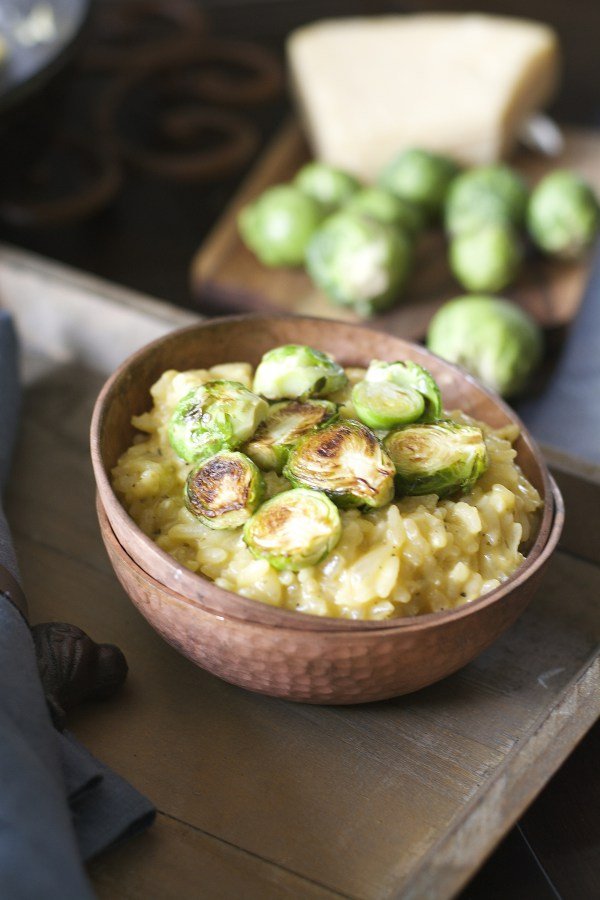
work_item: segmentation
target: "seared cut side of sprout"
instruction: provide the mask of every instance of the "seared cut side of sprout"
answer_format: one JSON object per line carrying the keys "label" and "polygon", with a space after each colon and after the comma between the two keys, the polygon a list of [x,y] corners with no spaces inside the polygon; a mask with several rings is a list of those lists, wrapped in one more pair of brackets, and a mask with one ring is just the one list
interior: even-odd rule
{"label": "seared cut side of sprout", "polygon": [[350,419],[344,419],[330,424],[300,440],[290,453],[283,473],[294,485],[308,487],[325,493],[340,507],[358,506],[381,507],[391,502],[394,494],[394,465],[371,430],[361,423]]}
{"label": "seared cut side of sprout", "polygon": [[339,513],[336,507],[323,493],[297,488],[276,495],[261,506],[244,527],[243,538],[250,551],[255,557],[266,560],[275,568],[295,571],[318,564],[332,551],[340,539],[342,527]]}
{"label": "seared cut side of sprout", "polygon": [[261,473],[251,459],[239,452],[222,451],[213,456],[191,471],[187,479],[185,490],[186,507],[204,524],[214,529],[231,529],[239,527],[247,521],[258,507],[264,494],[264,483]]}
{"label": "seared cut side of sprout", "polygon": [[352,392],[352,402],[360,420],[371,428],[378,429],[388,429],[396,426],[416,422],[422,415],[425,408],[425,402],[423,397],[418,391],[407,388],[402,388],[391,382],[370,382],[365,380],[356,384]]}
{"label": "seared cut side of sprout", "polygon": [[391,432],[384,440],[384,446],[396,467],[396,488],[398,496],[409,495],[437,494],[440,498],[459,491],[464,493],[469,491],[488,466],[488,456],[482,432],[479,427],[444,421],[433,424],[414,424]]}
{"label": "seared cut side of sprout", "polygon": [[277,403],[272,405],[266,418],[258,428],[254,436],[244,449],[248,456],[263,470],[280,472],[287,459],[291,447],[303,436],[332,419],[337,413],[337,404],[324,400],[294,400]]}
{"label": "seared cut side of sprout", "polygon": [[371,382],[390,382],[402,388],[416,390],[424,397],[425,408],[421,417],[422,421],[431,422],[440,418],[442,414],[441,394],[438,385],[429,371],[418,363],[409,360],[390,363],[379,360],[372,360],[365,376],[365,380]]}
{"label": "seared cut side of sprout", "polygon": [[168,433],[171,446],[180,457],[191,463],[206,459],[223,449],[235,449],[251,437],[268,412],[268,403],[238,382],[223,380],[215,380],[196,387],[181,399],[171,416]]}
{"label": "seared cut side of sprout", "polygon": [[326,354],[313,348],[303,345],[290,344],[275,348],[267,352],[256,369],[253,387],[255,392],[270,400],[299,399],[324,396],[339,390],[347,384],[347,378],[342,367]]}

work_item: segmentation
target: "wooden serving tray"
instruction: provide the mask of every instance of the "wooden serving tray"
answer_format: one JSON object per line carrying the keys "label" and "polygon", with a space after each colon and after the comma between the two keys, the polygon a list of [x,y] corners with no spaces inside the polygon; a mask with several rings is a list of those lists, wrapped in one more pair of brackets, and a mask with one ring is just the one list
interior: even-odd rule
{"label": "wooden serving tray", "polygon": [[155,802],[160,814],[150,831],[99,859],[90,870],[99,897],[159,898],[242,897],[247,900],[290,898],[446,898],[456,894],[525,809],[599,715],[598,642],[600,627],[600,469],[557,457],[555,469],[567,502],[567,528],[542,590],[515,626],[473,663],[445,681],[411,696],[355,708],[302,706],[252,694],[222,682],[194,666],[161,640],[128,601],[112,572],[99,536],[94,507],[94,487],[88,452],[88,428],[94,398],[107,374],[137,346],[193,319],[188,314],[22,252],[0,246],[0,304],[15,314],[25,348],[26,401],[7,509],[18,548],[33,621],[64,620],[79,624],[97,640],[118,643],[131,665],[128,683],[119,698],[81,710],[70,723],[78,738]]}
{"label": "wooden serving tray", "polygon": [[[332,304],[314,285],[302,269],[266,269],[241,243],[236,222],[239,209],[271,185],[289,180],[310,155],[298,124],[293,120],[277,134],[193,260],[191,268],[191,288],[201,310],[213,312],[273,310],[356,321],[357,317],[352,311]],[[424,337],[430,317],[443,302],[466,292],[454,279],[447,265],[445,241],[440,231],[428,233],[419,243],[415,269],[405,296],[395,308],[370,320],[375,326],[407,338],[418,339]],[[519,302],[546,328],[560,327],[570,322],[578,309],[589,270],[589,261],[574,263],[557,263],[539,257],[530,259],[516,285],[503,293]],[[523,151],[513,162],[533,184],[545,173],[559,166],[571,167],[582,173],[600,193],[600,133],[592,130],[565,129],[565,150],[561,157],[552,160]]]}

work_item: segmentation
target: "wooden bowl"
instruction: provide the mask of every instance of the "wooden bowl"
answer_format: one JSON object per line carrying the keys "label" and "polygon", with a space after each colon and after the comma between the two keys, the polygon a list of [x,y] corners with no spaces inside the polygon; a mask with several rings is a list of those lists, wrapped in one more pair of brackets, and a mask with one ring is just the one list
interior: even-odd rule
{"label": "wooden bowl", "polygon": [[[271,695],[313,703],[355,703],[387,698],[420,689],[459,669],[492,643],[521,613],[532,596],[561,533],[564,517],[562,498],[545,465],[539,450],[512,410],[462,370],[434,356],[421,347],[392,336],[347,323],[285,316],[241,316],[207,321],[167,335],[131,356],[105,384],[94,409],[91,434],[92,457],[98,492],[98,513],[103,539],[118,578],[135,605],[164,638],[194,662],[230,682]],[[310,616],[277,608],[229,592],[181,566],[137,527],[112,490],[109,473],[135,436],[130,417],[150,408],[149,388],[166,369],[207,368],[222,362],[247,361],[255,365],[268,348],[291,342],[312,345],[333,354],[344,365],[367,365],[371,359],[413,359],[430,369],[438,381],[446,408],[459,408],[496,428],[515,421],[522,430],[516,446],[520,467],[544,498],[544,508],[523,565],[497,589],[456,610],[400,619],[368,622]]]}

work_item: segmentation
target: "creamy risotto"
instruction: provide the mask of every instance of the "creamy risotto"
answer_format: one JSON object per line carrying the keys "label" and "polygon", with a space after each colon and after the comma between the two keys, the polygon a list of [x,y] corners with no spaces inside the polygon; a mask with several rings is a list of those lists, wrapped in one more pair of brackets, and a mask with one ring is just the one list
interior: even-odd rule
{"label": "creamy risotto", "polygon": [[[132,420],[139,433],[113,471],[113,485],[127,510],[143,531],[188,569],[205,575],[222,588],[272,605],[311,614],[358,619],[384,619],[450,609],[473,600],[499,585],[524,561],[519,548],[529,539],[541,501],[538,493],[519,470],[512,445],[519,433],[513,425],[496,431],[481,423],[488,454],[489,466],[468,494],[440,499],[435,494],[403,497],[375,510],[340,509],[342,532],[338,544],[321,563],[296,571],[277,571],[267,560],[254,558],[244,542],[241,527],[218,531],[204,525],[186,507],[183,490],[191,467],[172,450],[167,426],[177,403],[193,388],[216,379],[228,379],[252,389],[253,371],[249,364],[241,363],[184,372],[166,371],[151,389],[153,408]],[[341,416],[354,417],[350,388],[364,377],[364,370],[346,369],[350,384],[330,398],[341,404]],[[267,499],[291,487],[284,476],[268,471],[264,475]],[[450,412],[449,417],[460,423],[471,422],[461,412]]]}

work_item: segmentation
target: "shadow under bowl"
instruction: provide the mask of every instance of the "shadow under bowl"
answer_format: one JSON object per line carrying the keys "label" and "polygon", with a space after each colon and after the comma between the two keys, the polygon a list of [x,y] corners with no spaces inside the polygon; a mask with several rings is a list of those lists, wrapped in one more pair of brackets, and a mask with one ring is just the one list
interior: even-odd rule
{"label": "shadow under bowl", "polygon": [[[562,530],[564,511],[561,498],[538,448],[512,410],[463,371],[414,344],[360,326],[324,320],[281,316],[241,316],[204,322],[165,336],[130,357],[106,383],[97,401],[92,422],[92,455],[98,491],[98,516],[105,545],[118,578],[135,605],[165,639],[195,663],[226,680],[255,691],[304,702],[342,704],[379,700],[414,691],[455,672],[492,643],[522,612],[533,595]],[[135,435],[130,418],[150,408],[149,388],[166,369],[206,368],[220,363],[244,360],[256,365],[266,350],[285,343],[307,343],[332,354],[344,365],[367,365],[371,359],[413,359],[430,369],[440,385],[446,409],[458,408],[496,428],[514,422],[522,429],[516,446],[518,463],[544,499],[544,507],[522,566],[497,588],[477,600],[453,610],[407,618],[367,622],[306,615],[274,607],[229,592],[181,566],[138,528],[111,489],[110,472]]]}

